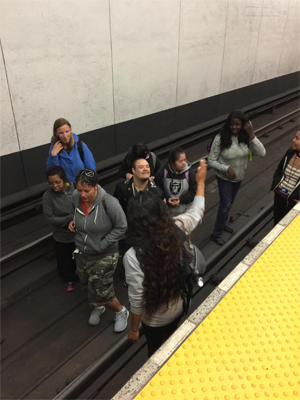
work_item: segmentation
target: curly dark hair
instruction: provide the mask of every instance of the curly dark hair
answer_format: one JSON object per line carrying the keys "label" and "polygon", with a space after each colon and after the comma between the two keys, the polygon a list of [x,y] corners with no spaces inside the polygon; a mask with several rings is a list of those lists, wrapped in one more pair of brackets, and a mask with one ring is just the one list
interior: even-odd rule
{"label": "curly dark hair", "polygon": [[53,165],[55,166],[50,166],[46,172],[46,176],[48,179],[50,175],[51,176],[58,175],[65,183],[69,182],[69,180],[65,171],[64,168],[60,167],[61,166]]}
{"label": "curly dark hair", "polygon": [[148,192],[149,193],[140,193],[131,199],[128,204],[128,229],[126,234],[127,240],[134,248],[137,258],[144,273],[144,279],[143,283],[144,291],[143,295],[145,303],[145,309],[150,316],[160,308],[165,306],[166,310],[170,304],[177,301],[180,295],[180,287],[179,278],[181,270],[181,255],[183,247],[183,243],[180,239],[178,233],[179,228],[175,224],[168,211],[166,204],[158,197]]}
{"label": "curly dark hair", "polygon": [[238,134],[238,143],[245,143],[249,148],[250,142],[250,140],[248,135],[244,128],[245,123],[249,121],[247,117],[243,112],[239,110],[236,110],[231,112],[228,116],[226,121],[220,133],[221,137],[221,149],[229,148],[230,147],[232,143],[230,125],[232,119],[239,119],[242,123],[242,128]]}

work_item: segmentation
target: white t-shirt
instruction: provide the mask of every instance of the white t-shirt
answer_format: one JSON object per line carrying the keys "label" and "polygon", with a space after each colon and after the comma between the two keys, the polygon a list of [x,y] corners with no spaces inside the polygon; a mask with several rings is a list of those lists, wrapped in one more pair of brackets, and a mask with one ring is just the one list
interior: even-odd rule
{"label": "white t-shirt", "polygon": [[[142,314],[142,320],[146,325],[154,327],[157,326],[163,326],[172,322],[182,314],[182,300],[180,296],[178,301],[170,305],[168,310],[165,308],[157,310],[151,317],[146,313],[143,307],[143,288],[144,274],[137,259],[135,250],[132,246],[126,253],[123,260],[125,269],[126,278],[126,282],[128,285],[128,292],[131,311],[135,314]],[[189,234],[196,228],[202,219],[205,207],[204,202],[204,197],[200,196],[195,196],[194,200],[190,208],[184,213],[173,218],[176,224],[180,229],[184,229]]]}

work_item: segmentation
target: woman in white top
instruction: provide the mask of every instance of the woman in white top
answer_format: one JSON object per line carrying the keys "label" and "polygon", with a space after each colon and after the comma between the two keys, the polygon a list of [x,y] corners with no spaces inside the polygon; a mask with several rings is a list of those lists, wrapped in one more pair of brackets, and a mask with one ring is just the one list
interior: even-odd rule
{"label": "woman in white top", "polygon": [[176,330],[183,312],[183,302],[181,295],[179,279],[182,268],[181,258],[183,243],[179,236],[179,228],[187,234],[191,233],[201,221],[204,211],[204,188],[207,166],[205,161],[201,160],[196,176],[197,190],[194,200],[189,210],[185,213],[172,218],[165,203],[157,197],[141,193],[130,200],[128,207],[128,227],[127,236],[133,245],[124,256],[124,263],[129,296],[131,315],[131,327],[127,337],[137,344],[139,337],[139,326],[141,320],[148,345],[148,356],[150,357],[171,334]]}

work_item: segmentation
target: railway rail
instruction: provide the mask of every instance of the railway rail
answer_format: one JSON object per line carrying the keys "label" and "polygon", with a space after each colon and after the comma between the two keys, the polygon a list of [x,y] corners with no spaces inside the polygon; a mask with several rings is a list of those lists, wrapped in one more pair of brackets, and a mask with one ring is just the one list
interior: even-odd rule
{"label": "railway rail", "polygon": [[[239,212],[232,220],[233,224],[237,224],[238,233],[230,239],[226,245],[219,249],[216,245],[209,241],[207,232],[211,227],[218,201],[215,191],[214,175],[212,171],[208,172],[207,183],[207,202],[205,218],[201,228],[204,233],[200,239],[200,231],[195,234],[194,243],[201,248],[205,255],[208,263],[207,273],[204,278],[205,286],[195,294],[191,313],[213,289],[230,271],[251,249],[253,245],[263,237],[271,226],[272,205],[263,192],[260,196],[251,192],[252,186],[265,188],[265,184],[257,184],[262,175],[267,174],[266,181],[269,179],[279,158],[290,139],[285,139],[286,135],[291,135],[298,123],[299,108],[291,113],[287,112],[285,116],[263,126],[256,130],[256,134],[262,138],[266,147],[272,147],[271,162],[261,169],[253,164],[255,170],[251,176],[247,175],[243,183],[244,193],[248,197],[241,201]],[[138,346],[134,346],[128,342],[125,334],[113,340],[108,351],[102,351],[99,360],[90,363],[86,371],[76,378],[76,373],[66,381],[71,384],[64,390],[65,384],[57,383],[57,398],[111,398],[125,382],[145,360],[145,350],[146,344],[143,336]],[[31,268],[33,264],[40,265],[46,252],[51,253],[51,234],[46,234],[42,238],[10,253],[1,258],[3,286],[5,292],[5,279],[13,279],[14,275]],[[101,327],[101,331],[86,333],[81,344],[44,373],[40,374],[38,378],[20,389],[14,398],[43,398],[39,388],[46,386],[53,388],[56,383],[56,377],[62,374],[61,370],[74,358],[97,337],[103,337],[103,343],[107,342],[110,335],[107,329]],[[14,360],[19,360],[20,354],[26,355],[35,344],[34,340],[41,341],[40,337],[47,328],[46,324],[41,334],[37,331],[23,340],[19,347],[4,354],[3,375],[10,377],[15,373],[21,379],[20,371],[14,372],[15,367]],[[7,298],[1,305],[6,314],[10,312],[10,305],[21,307],[25,295],[30,294],[41,285],[41,281],[31,285],[12,299]],[[195,148],[189,157],[196,166],[198,162],[197,154],[205,154],[206,145],[208,137],[200,138],[200,147],[193,144],[199,140],[194,139],[180,145]],[[84,297],[73,303],[73,314],[80,317],[84,314]],[[46,292],[49,279],[55,287],[54,278],[57,274],[54,267],[49,273],[44,276],[42,281]],[[116,278],[120,290],[122,282],[120,273]],[[220,128],[217,128],[209,133],[210,138]],[[276,145],[278,149],[276,157],[273,150]],[[9,376],[6,372],[10,367],[12,371]],[[247,211],[251,207],[256,210],[251,212]],[[285,144],[278,146],[283,139]],[[109,328],[110,322],[104,321]],[[74,365],[78,364],[78,355]],[[252,193],[249,198],[247,193]],[[80,309],[81,314],[76,311]]]}
{"label": "railway rail", "polygon": [[[224,116],[208,123],[206,127],[198,126],[174,134],[169,137],[148,145],[158,156],[164,158],[172,147],[177,146],[182,146],[191,145],[192,142],[206,142],[218,132],[223,125],[227,116]],[[1,207],[1,223],[32,210],[40,208],[42,203],[41,197],[48,186],[44,183],[37,186],[39,189],[32,189],[33,193],[29,194],[30,190],[22,197],[12,195],[7,198],[2,200]],[[120,165],[126,153],[124,153],[109,160],[97,163],[97,172],[102,185],[108,180],[115,180],[117,176]],[[269,112],[275,113],[275,108],[299,98],[299,89],[294,92],[272,101],[266,104],[246,109],[246,115],[250,118],[254,118],[262,113]],[[276,126],[280,128],[286,122],[280,118],[269,124],[265,128],[270,130],[275,129]],[[291,114],[290,118],[294,118]]]}
{"label": "railway rail", "polygon": [[[296,118],[299,118],[300,114],[300,108],[297,109],[265,125],[260,128],[255,130],[255,133],[258,138],[266,137],[266,138],[270,137],[271,132],[272,132],[276,129],[283,130],[285,124],[296,121]],[[11,253],[4,256],[0,258],[0,262],[1,264],[33,248],[42,242],[44,242],[51,239],[52,235],[50,232],[49,234],[45,235],[39,239],[32,242]],[[206,142],[213,136],[210,134],[218,132],[222,125],[222,124],[214,128],[214,130],[209,132],[210,133],[201,134],[201,139],[206,139],[202,141]],[[207,154],[203,154],[200,158],[195,159],[191,161],[193,167],[197,166],[199,162],[202,158],[207,158]],[[190,138],[188,142],[186,138],[176,143],[179,146],[190,144]],[[34,203],[31,203],[30,207],[35,207],[43,205],[42,204],[41,198]],[[158,153],[159,157],[169,151],[172,146],[168,146],[162,150],[164,153]],[[277,136],[277,134],[271,142],[278,141],[281,135]],[[7,214],[4,216],[4,220],[9,217]],[[197,140],[193,136],[193,141]],[[27,211],[29,210],[26,206],[25,210]],[[19,213],[20,209],[18,209],[17,214]],[[22,212],[25,211],[22,208]],[[12,215],[15,216],[15,213]]]}
{"label": "railway rail", "polygon": [[[130,356],[124,357],[125,352],[132,352],[132,345],[125,334],[114,347],[108,350],[102,358],[97,361],[72,382],[61,392],[56,396],[54,400],[58,400],[80,398],[90,399],[101,398],[108,398],[104,391],[106,386],[111,383],[124,368],[128,368],[128,364],[134,364],[134,358],[145,346],[145,341],[138,346]],[[268,231],[273,218],[271,214],[273,209],[273,203],[270,203],[240,230],[227,244],[214,254],[207,260],[207,271],[203,277],[204,285],[210,286],[203,296],[204,288],[196,289],[193,295],[193,301],[199,306],[213,290],[215,286],[222,282],[232,270],[244,257],[240,255],[243,248],[248,247],[249,251],[252,249],[249,245],[249,238],[252,240],[262,232]],[[102,376],[113,364],[114,366],[109,375],[104,378]],[[126,382],[125,380],[121,385],[122,387]]]}

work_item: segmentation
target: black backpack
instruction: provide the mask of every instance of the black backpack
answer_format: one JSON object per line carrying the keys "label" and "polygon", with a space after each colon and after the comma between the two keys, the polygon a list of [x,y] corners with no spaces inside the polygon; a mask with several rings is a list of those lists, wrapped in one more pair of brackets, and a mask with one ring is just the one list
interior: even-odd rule
{"label": "black backpack", "polygon": [[84,156],[82,143],[83,142],[79,139],[78,138],[77,145],[78,152],[83,163],[84,165]]}
{"label": "black backpack", "polygon": [[187,239],[186,235],[180,230],[179,236],[182,241],[184,245],[182,256],[182,270],[180,276],[180,280],[181,296],[184,302],[183,305],[183,315],[187,314],[193,293],[193,290],[195,286],[202,287],[203,283],[202,277],[205,272],[206,268],[206,262],[204,257],[200,250],[192,243],[190,239]]}

